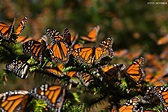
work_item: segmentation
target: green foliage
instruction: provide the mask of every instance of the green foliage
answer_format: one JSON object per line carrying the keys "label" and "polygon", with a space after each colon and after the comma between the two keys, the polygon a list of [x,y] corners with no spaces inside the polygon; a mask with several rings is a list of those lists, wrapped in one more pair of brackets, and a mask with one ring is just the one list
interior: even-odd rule
{"label": "green foliage", "polygon": [[32,102],[32,104],[34,108],[33,112],[44,112],[45,109],[47,105],[43,100],[35,100],[35,98]]}
{"label": "green foliage", "polygon": [[67,101],[63,107],[62,111],[71,112],[83,112],[84,108],[84,104],[72,105],[74,104],[70,101]]}

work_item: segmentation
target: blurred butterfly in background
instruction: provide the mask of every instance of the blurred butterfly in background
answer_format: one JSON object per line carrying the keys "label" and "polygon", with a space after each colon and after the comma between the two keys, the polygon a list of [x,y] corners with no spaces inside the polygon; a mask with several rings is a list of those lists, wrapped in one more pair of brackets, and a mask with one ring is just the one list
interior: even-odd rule
{"label": "blurred butterfly in background", "polygon": [[132,80],[138,84],[142,81],[141,80],[145,77],[144,69],[143,71],[142,67],[144,64],[144,58],[142,57],[135,59],[130,66],[126,69],[126,73]]}
{"label": "blurred butterfly in background", "polygon": [[6,67],[7,70],[13,72],[15,74],[17,75],[15,76],[21,77],[19,78],[26,79],[28,77],[29,67],[28,63],[21,60],[13,60],[13,61],[7,64]]}
{"label": "blurred butterfly in background", "polygon": [[33,97],[30,95],[28,91],[18,90],[14,90],[16,91],[11,91],[3,93],[0,99],[0,111],[3,112],[25,112],[27,106],[31,101]]}
{"label": "blurred butterfly in background", "polygon": [[77,57],[77,61],[79,61],[81,63],[85,64],[89,66],[93,66],[91,65],[99,63],[101,59],[108,56],[112,58],[113,56],[113,48],[112,50],[113,39],[111,38],[107,38],[106,40],[101,42],[98,47],[84,47],[78,48],[72,52],[72,54],[76,59]]}
{"label": "blurred butterfly in background", "polygon": [[82,39],[85,41],[92,42],[96,42],[97,38],[97,35],[100,29],[100,26],[97,26],[95,27],[89,32],[87,36],[81,36],[81,40]]}
{"label": "blurred butterfly in background", "polygon": [[163,45],[167,43],[168,43],[168,35],[161,37],[157,42],[158,45]]}
{"label": "blurred butterfly in background", "polygon": [[33,96],[35,97],[33,98],[44,100],[46,103],[48,108],[52,109],[50,110],[54,109],[54,111],[61,112],[61,109],[64,102],[65,92],[65,88],[62,86],[57,85],[53,84],[52,85],[46,84],[42,85],[41,86],[36,88],[32,90],[31,90],[30,94]]}
{"label": "blurred butterfly in background", "polygon": [[154,75],[152,74],[146,74],[146,76],[144,80],[147,82],[156,86],[160,86],[164,85],[164,82],[160,79]]}

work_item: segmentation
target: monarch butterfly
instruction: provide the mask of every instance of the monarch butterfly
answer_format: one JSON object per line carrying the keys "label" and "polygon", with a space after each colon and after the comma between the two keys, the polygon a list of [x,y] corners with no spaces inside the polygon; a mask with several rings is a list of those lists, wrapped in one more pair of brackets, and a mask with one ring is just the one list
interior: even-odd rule
{"label": "monarch butterfly", "polygon": [[168,87],[164,86],[157,86],[153,88],[153,90],[155,94],[156,96],[157,94],[157,96],[160,100],[162,103],[164,109],[162,110],[164,111],[168,111]]}
{"label": "monarch butterfly", "polygon": [[48,36],[50,37],[51,43],[54,43],[56,41],[63,40],[64,36],[63,38],[63,35],[59,34],[61,33],[54,29],[46,29],[46,31],[45,31]]}
{"label": "monarch butterfly", "polygon": [[80,48],[84,47],[83,46],[83,44],[79,43],[75,44],[74,43],[73,50]]}
{"label": "monarch butterfly", "polygon": [[14,90],[16,91],[10,91],[2,94],[2,97],[0,99],[0,111],[3,112],[24,112],[26,107],[27,107],[27,105],[31,102],[32,98],[32,95],[31,97],[28,91],[18,90]]}
{"label": "monarch butterfly", "polygon": [[7,64],[6,66],[7,70],[8,70],[15,73],[16,75],[17,76],[23,79],[26,79],[28,77],[29,65],[25,62],[24,62],[21,60],[13,60],[13,61]]}
{"label": "monarch butterfly", "polygon": [[20,23],[14,34],[15,36],[19,36],[25,27],[25,25],[27,21],[27,17],[24,17],[22,21]]}
{"label": "monarch butterfly", "polygon": [[140,102],[147,103],[141,99],[137,97],[133,97],[133,98],[129,100],[125,103],[124,104],[124,105],[119,108],[119,112],[143,112],[143,107],[142,106],[138,106]]}
{"label": "monarch butterfly", "polygon": [[125,69],[125,65],[121,64],[115,64],[113,65],[105,65],[100,67],[99,70],[101,72],[105,75],[105,79],[106,78],[109,80],[116,76],[117,76],[118,72],[120,72],[124,70]]}
{"label": "monarch butterfly", "polygon": [[41,86],[36,88],[32,90],[31,90],[30,94],[35,98],[43,100],[47,103],[47,107],[52,108],[54,108],[54,110],[60,112],[64,101],[65,92],[65,88],[64,87],[53,84],[52,85],[46,84],[42,85]]}
{"label": "monarch butterfly", "polygon": [[152,74],[147,74],[144,80],[147,82],[156,86],[162,86],[164,84],[162,80],[159,79],[159,78]]}
{"label": "monarch butterfly", "polygon": [[81,72],[75,71],[70,71],[66,73],[66,75],[72,78],[72,77],[76,77],[79,78],[79,79],[82,83],[84,86],[88,86],[90,83],[94,81],[92,76],[90,74],[80,71]]}
{"label": "monarch butterfly", "polygon": [[168,35],[161,37],[157,42],[158,45],[163,45],[167,43],[168,43]]}
{"label": "monarch butterfly", "polygon": [[55,62],[64,63],[64,64],[68,62],[69,58],[69,56],[71,53],[71,49],[69,45],[69,43],[65,42],[65,38],[69,38],[70,34],[69,31],[64,31],[68,34],[61,35],[57,30],[51,29],[47,29],[46,32],[46,34],[50,36],[51,43],[47,46],[48,51],[49,50],[51,57],[52,61]]}
{"label": "monarch butterfly", "polygon": [[95,27],[89,32],[87,36],[81,36],[81,39],[86,40],[84,41],[95,42],[96,41],[98,32],[99,32],[100,28],[100,26],[97,26]]}
{"label": "monarch butterfly", "polygon": [[24,28],[27,21],[27,17],[24,17],[23,19],[16,30],[14,34],[14,29],[15,19],[14,19],[12,24],[9,26],[5,23],[1,22],[0,23],[0,37],[4,38],[2,39],[10,40],[11,38],[11,36],[16,36],[20,35],[20,34]]}
{"label": "monarch butterfly", "polygon": [[26,42],[22,45],[23,51],[24,53],[29,55],[33,56],[34,59],[41,62],[43,60],[44,52],[46,49],[46,44],[45,40],[41,39],[37,40],[39,41],[34,40],[30,40]]}
{"label": "monarch butterfly", "polygon": [[95,64],[99,63],[100,60],[105,57],[108,56],[112,57],[113,55],[113,51],[112,47],[113,39],[111,38],[107,38],[106,40],[101,42],[98,47],[85,47],[79,48],[73,51],[72,54],[75,58],[77,58],[79,62],[86,64],[89,66],[93,65],[91,64]]}
{"label": "monarch butterfly", "polygon": [[71,36],[71,35],[67,27],[66,29],[65,27],[63,37],[65,38],[63,38],[66,43],[71,47],[73,46],[78,38],[78,35],[74,36],[75,37]]}
{"label": "monarch butterfly", "polygon": [[45,71],[54,75],[58,76],[59,77],[63,77],[64,76],[63,72],[64,66],[64,64],[60,63],[58,63],[55,67],[47,66],[44,67],[44,71]]}
{"label": "monarch butterfly", "polygon": [[9,27],[6,23],[0,22],[0,37],[1,37],[6,40],[10,40],[11,36],[14,31],[15,18],[14,18],[13,22]]}
{"label": "monarch butterfly", "polygon": [[16,42],[17,41],[19,44],[23,44],[31,40],[33,40],[33,38],[31,37],[21,36],[17,36]]}
{"label": "monarch butterfly", "polygon": [[90,74],[80,71],[82,72],[77,72],[77,77],[82,81],[83,85],[87,86],[92,82],[94,81],[92,76]]}
{"label": "monarch butterfly", "polygon": [[126,72],[129,77],[138,84],[139,84],[140,81],[144,78],[145,74],[143,69],[142,68],[142,67],[144,63],[144,59],[145,58],[142,57],[138,58],[132,62],[132,64],[127,68]]}
{"label": "monarch butterfly", "polygon": [[121,49],[123,50],[115,51],[114,52],[114,56],[117,57],[121,57],[127,54],[128,52],[128,50],[126,49]]}
{"label": "monarch butterfly", "polygon": [[47,46],[48,51],[49,50],[51,57],[52,61],[55,62],[64,63],[64,64],[68,62],[69,60],[69,55],[71,54],[71,50],[67,44],[63,41],[59,40],[61,41],[55,41],[55,42],[53,45],[52,43]]}

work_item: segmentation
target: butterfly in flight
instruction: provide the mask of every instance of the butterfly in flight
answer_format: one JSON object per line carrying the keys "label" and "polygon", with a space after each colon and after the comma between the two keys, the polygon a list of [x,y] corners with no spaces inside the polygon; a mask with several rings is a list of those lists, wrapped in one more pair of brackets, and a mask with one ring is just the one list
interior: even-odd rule
{"label": "butterfly in flight", "polygon": [[81,36],[81,40],[82,39],[85,41],[91,42],[95,42],[97,39],[97,35],[100,29],[100,26],[97,26],[95,27],[89,32],[87,36]]}
{"label": "butterfly in flight", "polygon": [[65,88],[62,86],[57,85],[53,84],[51,85],[47,84],[43,84],[45,85],[40,85],[42,86],[36,88],[32,90],[31,91],[30,93],[33,97],[34,95],[34,98],[43,100],[47,103],[47,107],[51,109],[55,109],[53,110],[60,112],[63,104],[64,102],[65,92]]}
{"label": "butterfly in flight", "polygon": [[98,64],[102,58],[106,57],[108,56],[112,58],[113,56],[113,48],[112,50],[113,39],[111,38],[107,38],[106,40],[101,42],[98,47],[84,47],[78,48],[72,52],[72,55],[81,63],[85,64],[89,66],[92,66],[94,64]]}
{"label": "butterfly in flight", "polygon": [[139,58],[138,58],[132,62],[132,64],[126,69],[126,73],[132,80],[138,84],[139,84],[139,83],[145,76],[145,75],[144,71],[142,67],[144,64],[144,59],[145,58],[141,57]]}

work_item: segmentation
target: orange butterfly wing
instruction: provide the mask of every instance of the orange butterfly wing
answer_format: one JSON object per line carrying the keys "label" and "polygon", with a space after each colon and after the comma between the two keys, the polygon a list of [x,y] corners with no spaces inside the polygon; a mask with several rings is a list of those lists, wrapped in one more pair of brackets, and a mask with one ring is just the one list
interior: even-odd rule
{"label": "orange butterfly wing", "polygon": [[63,40],[64,36],[63,38],[63,35],[59,34],[61,33],[54,29],[48,29],[47,28],[46,33],[50,38],[50,39],[53,44],[56,40],[57,41]]}
{"label": "orange butterfly wing", "polygon": [[11,91],[4,93],[0,99],[0,104],[1,102],[0,109],[1,111],[4,112],[4,111],[7,112],[16,112],[14,111],[24,112],[25,108],[27,105],[32,99],[32,98],[28,93],[28,91],[21,91],[23,90],[18,91],[14,90],[16,91]]}
{"label": "orange butterfly wing", "polygon": [[107,79],[109,80],[118,75],[118,71],[119,72],[125,69],[125,65],[121,64],[115,64],[113,65],[105,65],[100,67],[100,71],[104,74]]}
{"label": "orange butterfly wing", "polygon": [[45,71],[49,73],[53,74],[59,77],[63,77],[64,76],[63,72],[64,66],[64,64],[60,63],[58,64],[54,67],[45,67],[44,70]]}
{"label": "orange butterfly wing", "polygon": [[46,49],[46,42],[42,39],[38,40],[40,41],[30,40],[28,41],[22,45],[23,49],[23,52],[26,54],[33,56],[33,58],[39,61],[42,61],[43,59],[43,54]]}
{"label": "orange butterfly wing", "polygon": [[0,23],[0,37],[4,38],[2,39],[10,40],[12,34],[14,30],[15,19],[14,19],[12,24],[9,26],[5,23],[1,22]]}
{"label": "orange butterfly wing", "polygon": [[88,36],[81,36],[81,39],[86,40],[84,41],[95,42],[96,41],[98,32],[99,32],[100,28],[100,26],[97,26],[93,28],[88,34]]}
{"label": "orange butterfly wing", "polygon": [[126,102],[127,103],[123,103],[125,104],[119,108],[119,112],[142,112],[143,111],[143,107],[142,106],[138,108],[136,108],[138,104],[138,103],[142,102],[141,99],[135,96],[136,97],[134,97]]}
{"label": "orange butterfly wing", "polygon": [[17,37],[16,41],[20,44],[23,44],[29,41],[29,40],[33,40],[33,38],[24,36],[17,36]]}
{"label": "orange butterfly wing", "polygon": [[156,86],[155,88],[154,86],[154,91],[155,93],[162,103],[164,109],[162,110],[167,111],[168,111],[168,87],[166,86]]}
{"label": "orange butterfly wing", "polygon": [[62,41],[58,41],[53,44],[52,43],[46,48],[50,50],[49,51],[51,55],[51,57],[54,62],[67,63],[69,60],[69,56],[71,51],[70,50],[70,49],[66,43]]}
{"label": "orange butterfly wing", "polygon": [[47,103],[47,107],[52,108],[54,108],[54,110],[61,111],[62,106],[64,101],[65,92],[65,88],[61,86],[53,84],[52,85],[44,84],[45,85],[41,85],[41,86],[36,88],[31,91],[31,96],[32,94],[35,98],[43,100]]}
{"label": "orange butterfly wing", "polygon": [[112,38],[108,38],[104,41],[102,41],[98,47],[86,47],[78,48],[72,52],[73,56],[78,59],[79,62],[86,64],[90,66],[93,64],[95,64],[99,63],[100,60],[105,57],[108,56],[112,57],[113,56],[112,43],[113,43]]}
{"label": "orange butterfly wing", "polygon": [[144,79],[145,74],[142,68],[142,67],[144,63],[144,59],[145,58],[141,57],[139,58],[134,61],[133,62],[127,69],[126,72],[129,77],[131,77],[131,79],[137,83],[139,83],[142,79],[143,77]]}
{"label": "orange butterfly wing", "polygon": [[21,34],[22,31],[25,27],[25,25],[27,21],[27,17],[24,17],[23,19],[16,30],[14,34],[17,36]]}

